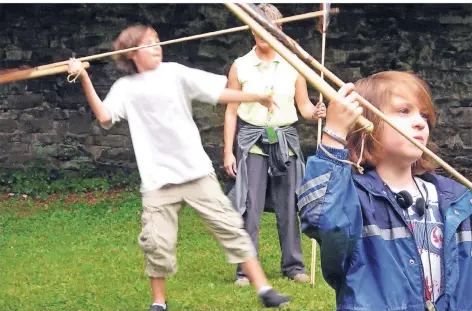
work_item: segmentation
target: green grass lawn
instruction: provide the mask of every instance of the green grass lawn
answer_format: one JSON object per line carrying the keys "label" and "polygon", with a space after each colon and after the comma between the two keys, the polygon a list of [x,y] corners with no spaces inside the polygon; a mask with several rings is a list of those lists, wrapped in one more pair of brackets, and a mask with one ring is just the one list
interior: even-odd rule
{"label": "green grass lawn", "polygon": [[[22,199],[12,200],[0,203],[0,311],[22,310],[35,311],[58,310],[90,311],[101,310],[111,311],[120,310],[147,310],[150,303],[150,290],[148,278],[144,274],[143,255],[137,243],[140,226],[141,201],[138,193],[125,193],[111,198],[105,197],[88,204],[85,194],[79,202],[73,202],[66,196],[47,203],[40,203]],[[203,224],[192,209],[184,208],[179,219],[179,237],[177,250],[179,270],[176,276],[167,280],[167,298],[170,311],[185,310],[263,310],[251,288],[238,288],[233,285],[235,266],[226,263],[223,251],[205,229]],[[263,214],[260,242],[261,262],[272,286],[293,297],[291,305],[284,310],[335,310],[334,292],[323,280],[319,267],[319,256],[316,271],[316,288],[311,288],[309,284],[296,284],[280,276],[280,252],[274,214]],[[304,261],[309,274],[311,251],[311,240],[303,236]]]}

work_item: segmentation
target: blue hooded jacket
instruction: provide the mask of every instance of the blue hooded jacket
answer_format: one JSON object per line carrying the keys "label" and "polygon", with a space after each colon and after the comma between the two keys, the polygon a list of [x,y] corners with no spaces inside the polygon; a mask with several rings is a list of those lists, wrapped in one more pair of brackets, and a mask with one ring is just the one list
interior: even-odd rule
{"label": "blue hooded jacket", "polygon": [[[337,310],[362,311],[388,311],[425,311],[423,267],[413,234],[408,227],[400,206],[397,202],[393,193],[373,169],[362,174],[354,174],[350,165],[330,158],[319,148],[316,155],[308,158],[305,176],[297,192],[302,232],[319,243],[323,276],[336,293]],[[444,294],[437,299],[436,306],[437,310],[461,311],[472,310],[472,236],[471,232],[472,218],[472,194],[462,185],[448,178],[428,173],[418,177],[435,185],[438,193],[439,207],[444,223],[443,245],[444,257],[443,263],[445,287]],[[346,160],[349,152],[345,149],[336,149],[322,146],[338,159]]]}

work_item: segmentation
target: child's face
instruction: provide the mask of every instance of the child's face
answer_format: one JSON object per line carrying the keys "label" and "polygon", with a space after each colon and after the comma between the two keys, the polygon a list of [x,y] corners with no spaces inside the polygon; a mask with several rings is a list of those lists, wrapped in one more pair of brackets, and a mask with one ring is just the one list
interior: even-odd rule
{"label": "child's face", "polygon": [[[155,46],[147,48],[140,49],[131,53],[130,57],[135,63],[137,67],[140,72],[148,70],[152,70],[156,68],[162,61],[162,50],[161,46]],[[146,45],[154,44],[160,42],[160,41],[156,33],[150,29],[149,29],[144,36],[139,45],[139,46]]]}
{"label": "child's face", "polygon": [[[428,119],[427,112],[405,98],[399,97],[394,97],[391,105],[386,105],[384,113],[396,126],[425,146],[427,144],[429,136],[429,127],[427,121]],[[380,142],[385,152],[384,156],[390,163],[392,160],[399,161],[399,163],[412,164],[421,158],[423,152],[394,129],[387,124],[384,124],[380,138]]]}

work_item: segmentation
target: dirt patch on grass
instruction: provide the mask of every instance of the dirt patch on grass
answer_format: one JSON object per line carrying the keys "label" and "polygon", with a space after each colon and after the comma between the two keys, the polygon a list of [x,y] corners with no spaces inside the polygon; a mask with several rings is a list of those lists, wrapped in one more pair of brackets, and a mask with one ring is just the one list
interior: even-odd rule
{"label": "dirt patch on grass", "polygon": [[[15,215],[19,217],[26,217],[36,213],[37,212],[48,209],[49,205],[59,202],[65,206],[78,203],[81,204],[94,205],[104,200],[112,200],[117,199],[128,191],[121,189],[113,189],[105,192],[70,193],[52,194],[46,198],[41,199],[32,197],[25,195],[13,195],[6,193],[0,194],[0,214],[5,214],[3,213],[14,211]],[[69,210],[66,207],[65,210]]]}

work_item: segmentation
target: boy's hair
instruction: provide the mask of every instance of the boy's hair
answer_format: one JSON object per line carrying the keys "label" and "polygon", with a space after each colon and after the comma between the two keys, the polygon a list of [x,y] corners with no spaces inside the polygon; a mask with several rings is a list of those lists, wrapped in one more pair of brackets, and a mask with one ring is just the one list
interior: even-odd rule
{"label": "boy's hair", "polygon": [[[427,84],[421,78],[410,72],[387,71],[378,73],[357,81],[354,90],[381,111],[384,111],[386,106],[393,102],[393,98],[397,96],[407,99],[410,103],[414,104],[428,115],[427,122],[430,132],[427,145],[426,147],[436,153],[437,147],[431,140],[431,133],[435,125],[435,113],[430,90]],[[382,152],[382,147],[379,142],[380,136],[385,126],[389,126],[379,117],[368,109],[364,108],[363,116],[372,122],[374,126],[374,130],[372,135],[366,135],[364,149],[360,165],[369,168],[374,168],[380,159]],[[362,141],[362,132],[358,131],[350,134],[347,139],[350,158],[351,162],[357,162],[361,151]],[[412,171],[415,175],[433,171],[437,168],[437,164],[434,160],[423,153],[422,157],[412,165]]]}
{"label": "boy's hair", "polygon": [[[137,47],[142,40],[144,36],[149,30],[153,31],[158,38],[157,32],[150,26],[144,25],[134,25],[136,26],[131,26],[124,29],[113,43],[113,50],[119,50]],[[135,64],[132,60],[128,58],[128,53],[123,53],[121,54],[117,54],[112,56],[115,61],[116,61],[119,68],[130,73],[136,73],[138,72]]]}
{"label": "boy's hair", "polygon": [[270,4],[262,3],[258,5],[258,8],[262,10],[265,14],[268,19],[273,20],[281,19],[282,17],[282,15],[278,9],[274,6]]}

